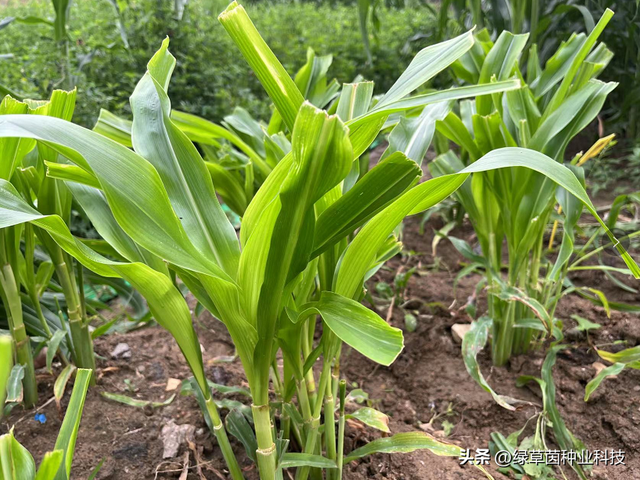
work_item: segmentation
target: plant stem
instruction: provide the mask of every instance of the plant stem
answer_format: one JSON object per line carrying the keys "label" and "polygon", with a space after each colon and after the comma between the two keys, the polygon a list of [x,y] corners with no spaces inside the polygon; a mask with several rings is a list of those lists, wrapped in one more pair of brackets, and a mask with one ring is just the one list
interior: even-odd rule
{"label": "plant stem", "polygon": [[[320,423],[320,416],[322,412],[324,396],[330,379],[331,371],[330,359],[329,361],[325,358],[321,375],[317,398],[314,406],[312,422],[307,437],[304,449],[304,453],[315,454],[316,445]],[[309,477],[310,467],[300,467],[296,473],[296,480],[305,480]]]}
{"label": "plant stem", "polygon": [[[54,263],[56,274],[62,288],[67,306],[67,311],[74,352],[74,359],[77,367],[91,369],[95,370],[95,359],[93,351],[93,342],[88,327],[83,314],[83,310],[78,291],[78,287],[73,274],[72,265],[66,260],[62,250],[57,248]],[[94,376],[92,376],[92,384],[95,384]]]}
{"label": "plant stem", "polygon": [[270,408],[268,403],[264,405],[252,405],[252,410],[257,440],[258,448],[256,452],[258,462],[258,466],[261,480],[276,480],[276,446],[273,440],[271,425]]}
{"label": "plant stem", "polygon": [[345,422],[345,409],[346,387],[346,380],[341,380],[339,384],[340,410],[338,433],[338,448],[337,452],[338,480],[342,480],[342,474],[344,455],[344,444]]}
{"label": "plant stem", "polygon": [[[336,461],[336,449],[335,426],[335,417],[334,413],[335,409],[335,401],[332,392],[332,382],[327,382],[325,403],[324,408],[324,427],[325,437],[326,455],[328,459]],[[333,470],[329,470],[327,475],[329,479],[333,479],[335,476]]]}
{"label": "plant stem", "polygon": [[211,395],[209,393],[209,398],[205,400],[207,412],[213,423],[213,432],[217,440],[230,473],[233,480],[244,480],[243,475],[232,449],[225,429],[220,417],[216,406]]}
{"label": "plant stem", "polygon": [[2,292],[2,298],[7,314],[9,325],[15,346],[16,355],[18,363],[24,366],[25,373],[23,380],[23,400],[26,408],[34,407],[37,403],[38,397],[37,386],[30,342],[23,320],[22,303],[20,299],[19,289],[11,265],[7,263],[2,268],[2,275],[0,275],[0,285]]}

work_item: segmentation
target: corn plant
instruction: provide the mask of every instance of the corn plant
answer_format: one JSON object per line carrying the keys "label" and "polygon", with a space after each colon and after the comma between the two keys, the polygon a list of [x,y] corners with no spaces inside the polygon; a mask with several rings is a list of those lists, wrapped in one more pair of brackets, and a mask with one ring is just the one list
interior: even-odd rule
{"label": "corn plant", "polygon": [[[49,340],[53,355],[69,331],[69,340],[65,341],[77,367],[95,369],[92,340],[89,330],[82,278],[82,269],[76,269],[73,259],[45,232],[28,224],[23,227],[14,227],[0,231],[4,239],[2,256],[4,273],[2,287],[2,298],[12,331],[17,331],[16,344],[25,350],[20,324],[24,325],[25,303],[33,309],[45,338]],[[43,213],[59,215],[69,226],[71,215],[72,195],[63,182],[46,176],[44,172],[48,163],[56,163],[60,160],[59,153],[45,145],[28,140],[5,139],[2,154],[2,178],[12,181],[25,200]],[[75,105],[76,91],[68,92],[56,90],[49,101],[31,101],[19,102],[7,96],[0,106],[0,114],[23,114],[52,116],[70,121]],[[54,275],[64,298],[64,304],[67,314],[64,327],[52,332],[41,304],[43,295]],[[25,389],[26,405],[32,404],[30,391],[32,384],[29,380],[29,387]],[[37,249],[48,258],[36,264],[36,253]],[[20,362],[28,367],[25,381],[31,376],[29,362],[21,358]],[[26,298],[21,298],[21,290],[26,293]]]}
{"label": "corn plant", "polygon": [[[431,165],[432,172],[437,175],[459,171],[495,149],[520,146],[542,152],[562,164],[568,143],[594,119],[615,83],[604,83],[596,79],[611,58],[611,53],[596,41],[614,12],[607,11],[589,35],[575,34],[559,48],[542,70],[538,64],[535,44],[530,50],[526,80],[519,71],[518,60],[527,42],[527,36],[503,32],[494,45],[484,31],[477,34],[475,46],[453,66],[457,76],[464,81],[483,84],[515,77],[522,81],[521,87],[502,94],[478,97],[475,101],[461,102],[459,115],[451,111],[436,124],[438,133],[460,146],[460,156],[452,151],[441,154]],[[451,238],[459,250],[486,272],[486,283],[490,288],[488,316],[492,319],[492,354],[494,365],[504,365],[513,354],[527,352],[534,341],[546,332],[552,332],[552,318],[573,249],[575,225],[582,211],[582,204],[542,175],[523,169],[510,171],[504,170],[477,175],[456,193],[467,212],[479,240],[483,256],[477,256],[465,242]],[[563,240],[555,262],[546,259],[543,238],[557,200],[564,209]],[[508,256],[507,279],[501,277],[503,242],[505,238]],[[630,273],[638,278],[640,271],[631,258],[625,254]],[[584,173],[575,163],[570,166],[584,185]],[[539,280],[543,270],[545,274],[543,284]]]}
{"label": "corn plant", "polygon": [[[420,431],[385,437],[346,454],[343,449],[345,384],[340,385],[340,354],[343,342],[378,363],[389,366],[403,349],[402,333],[359,303],[365,282],[399,247],[393,231],[407,215],[421,213],[456,191],[472,173],[512,166],[528,167],[547,176],[578,197],[604,226],[578,180],[568,169],[540,153],[518,148],[495,150],[463,171],[418,184],[422,169],[405,152],[413,152],[414,143],[398,138],[381,162],[359,178],[348,178],[359,158],[387,123],[407,124],[392,115],[450,100],[495,93],[519,87],[517,79],[409,97],[411,93],[474,46],[471,32],[422,50],[387,93],[372,104],[373,84],[361,82],[344,86],[334,116],[312,105],[266,45],[242,7],[233,2],[219,17],[274,103],[292,149],[274,167],[245,208],[239,237],[223,212],[205,162],[191,140],[173,119],[168,88],[175,61],[164,41],[132,95],[131,149],[109,138],[58,118],[11,115],[0,117],[0,138],[32,138],[60,152],[69,162],[49,163],[48,175],[66,184],[97,230],[123,260],[108,259],[73,237],[60,215],[39,213],[24,201],[11,183],[0,180],[0,228],[29,223],[48,232],[66,252],[100,276],[125,278],[145,297],[156,320],[175,337],[194,375],[193,384],[207,422],[216,437],[233,479],[243,478],[204,372],[201,351],[186,303],[175,282],[177,276],[207,310],[224,323],[234,343],[250,387],[254,430],[243,416],[227,415],[228,430],[241,439],[250,458],[256,459],[261,479],[281,478],[282,469],[298,467],[295,477],[305,480],[313,469],[326,468],[329,478],[339,478],[343,464],[377,452],[406,451],[425,448],[441,455],[459,455],[460,447],[440,443]],[[311,367],[320,360],[319,379]],[[340,412],[336,438],[335,410]],[[288,452],[295,443],[300,453]]]}
{"label": "corn plant", "polygon": [[[2,480],[66,480],[70,479],[70,474],[78,431],[92,372],[86,369],[78,369],[71,397],[53,451],[45,453],[37,471],[35,462],[30,452],[16,440],[12,429],[9,433],[0,436],[0,473]],[[0,364],[0,388],[6,383],[5,365],[11,365],[11,343],[0,337],[0,354],[2,361],[9,360],[6,364]],[[7,360],[5,353],[9,353]]]}
{"label": "corn plant", "polygon": [[[216,187],[216,192],[230,209],[239,216],[243,216],[248,204],[257,190],[280,160],[292,150],[290,140],[282,132],[284,128],[279,112],[275,108],[267,126],[255,119],[241,107],[236,107],[230,115],[225,116],[221,125],[191,114],[175,110],[171,112],[172,121],[200,148],[208,170]],[[332,62],[332,55],[318,56],[310,47],[307,52],[307,61],[295,75],[294,80],[301,93],[315,106],[326,109],[331,113],[335,113],[340,92],[340,86],[335,79],[328,81],[327,72]],[[93,130],[131,148],[131,121],[121,118],[106,110],[102,110]]]}

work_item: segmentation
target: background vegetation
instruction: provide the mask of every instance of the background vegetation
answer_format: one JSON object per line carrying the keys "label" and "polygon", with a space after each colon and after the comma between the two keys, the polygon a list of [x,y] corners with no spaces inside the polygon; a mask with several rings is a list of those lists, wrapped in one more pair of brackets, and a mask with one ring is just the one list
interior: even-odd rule
{"label": "background vegetation", "polygon": [[[640,101],[640,19],[637,2],[616,0],[544,1],[541,5],[539,22],[526,16],[515,26],[507,8],[491,8],[497,2],[488,2],[481,15],[474,14],[472,7],[478,2],[451,0],[443,2],[368,1],[367,23],[371,57],[370,63],[361,36],[357,2],[248,2],[247,7],[259,30],[289,72],[297,71],[304,63],[308,46],[320,54],[331,54],[335,57],[327,77],[350,83],[358,74],[376,83],[376,94],[385,91],[414,55],[424,46],[454,35],[476,23],[494,32],[504,29],[530,31],[539,43],[541,59],[545,60],[572,31],[587,31],[593,26],[588,17],[599,18],[607,6],[616,12],[612,26],[605,31],[603,40],[614,53],[611,63],[602,76],[602,80],[620,82],[604,106],[601,116],[603,132],[591,127],[584,142],[591,144],[598,133],[616,133],[619,142],[607,160],[592,163],[590,177],[600,189],[620,180],[640,181],[639,113],[637,105]],[[256,78],[243,60],[238,57],[229,38],[217,20],[217,15],[227,4],[218,0],[189,0],[181,17],[175,10],[176,2],[167,0],[95,0],[73,2],[69,14],[69,71],[74,78],[65,78],[65,61],[48,25],[14,22],[0,31],[0,77],[0,83],[29,98],[48,98],[54,88],[68,88],[75,84],[79,89],[74,121],[85,126],[94,126],[100,107],[130,117],[128,99],[137,81],[144,72],[147,60],[158,47],[158,38],[169,36],[178,61],[172,87],[172,99],[176,108],[217,122],[239,105],[256,117],[264,119],[270,117],[270,102]],[[0,17],[54,17],[50,0],[5,0]],[[444,75],[436,87],[446,87],[453,78]],[[447,5],[446,14],[440,10],[441,5]]]}
{"label": "background vegetation", "polygon": [[[258,118],[268,118],[270,101],[248,66],[239,56],[231,40],[217,20],[220,7],[215,1],[193,0],[188,5],[181,20],[175,18],[172,1],[132,0],[125,2],[121,17],[129,48],[125,49],[117,25],[114,7],[109,0],[74,2],[70,12],[71,62],[79,90],[77,107],[74,121],[86,126],[93,126],[101,107],[122,114],[129,113],[128,98],[146,67],[148,60],[159,47],[158,39],[168,36],[178,61],[172,89],[172,100],[176,108],[217,121],[232,111],[235,106],[241,106]],[[295,71],[305,63],[307,47],[311,47],[319,54],[332,54],[335,58],[328,76],[349,83],[358,74],[375,81],[377,91],[386,91],[419,49],[430,43],[428,38],[406,41],[431,28],[435,17],[427,10],[381,8],[378,15],[385,28],[376,33],[379,40],[372,42],[373,64],[368,64],[361,43],[356,9],[348,5],[278,3],[246,5],[259,30],[288,71]],[[46,99],[53,88],[60,87],[62,66],[53,59],[59,58],[57,44],[50,37],[47,25],[26,25],[15,22],[0,32],[0,52],[11,52],[15,57],[4,61],[0,73],[0,82],[28,96]],[[0,16],[29,16],[52,17],[53,9],[49,0],[37,0],[26,3],[10,1]]]}

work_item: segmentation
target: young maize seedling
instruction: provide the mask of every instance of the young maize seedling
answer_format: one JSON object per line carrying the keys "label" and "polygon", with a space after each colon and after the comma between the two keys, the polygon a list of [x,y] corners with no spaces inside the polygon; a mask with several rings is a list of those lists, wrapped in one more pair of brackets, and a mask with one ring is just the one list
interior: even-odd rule
{"label": "young maize seedling", "polygon": [[[520,72],[518,61],[529,36],[503,32],[495,43],[491,42],[486,31],[479,32],[474,47],[452,67],[462,81],[485,84],[517,77],[522,86],[508,92],[478,97],[475,101],[462,101],[459,115],[448,111],[436,122],[438,133],[460,146],[461,156],[451,151],[442,154],[429,165],[435,176],[459,171],[488,153],[504,147],[525,147],[545,154],[562,164],[568,143],[594,119],[615,83],[604,83],[596,79],[613,55],[603,44],[596,45],[597,39],[614,13],[608,9],[589,35],[573,34],[548,62],[545,69],[540,68],[535,44],[529,52],[526,77]],[[504,365],[512,355],[527,352],[535,340],[553,331],[553,316],[573,249],[575,227],[583,208],[582,202],[541,174],[525,169],[490,172],[476,175],[456,193],[467,213],[478,237],[483,256],[474,255],[471,248],[459,239],[451,239],[461,252],[484,269],[490,291],[488,316],[492,319],[492,354],[494,365]],[[555,263],[545,257],[544,237],[557,200],[565,212],[563,240]],[[629,267],[629,273],[639,278],[640,270],[620,244],[617,249]],[[508,259],[506,282],[501,278],[503,243],[506,239]],[[571,165],[571,169],[584,185],[584,175],[581,168]],[[602,226],[604,233],[610,235],[609,228]]]}
{"label": "young maize seedling", "polygon": [[[291,151],[277,163],[248,204],[243,217],[239,238],[220,206],[205,161],[183,130],[174,122],[167,90],[175,62],[166,41],[150,62],[132,97],[131,149],[99,134],[59,119],[18,115],[0,117],[0,138],[18,137],[36,139],[61,152],[71,163],[55,168],[102,237],[127,261],[108,260],[74,238],[60,216],[39,213],[24,202],[10,182],[0,183],[0,228],[29,223],[47,231],[64,250],[100,276],[125,278],[145,297],[156,320],[174,336],[192,370],[206,416],[234,479],[243,478],[204,374],[201,351],[188,307],[174,281],[176,274],[204,307],[225,324],[233,341],[250,387],[255,435],[240,435],[257,462],[261,480],[282,479],[282,469],[298,467],[295,477],[304,480],[321,468],[331,469],[375,452],[429,449],[440,455],[459,455],[460,447],[440,443],[420,432],[403,433],[379,440],[337,458],[343,448],[344,418],[335,438],[335,399],[339,397],[339,365],[342,342],[377,362],[389,366],[403,349],[402,333],[359,303],[365,281],[399,246],[392,232],[407,215],[420,213],[455,192],[474,173],[515,166],[533,168],[577,196],[600,221],[579,180],[566,168],[539,152],[509,148],[493,151],[463,171],[418,184],[421,168],[404,152],[413,152],[413,143],[397,142],[385,159],[359,179],[349,179],[350,172],[393,113],[429,106],[438,102],[499,92],[519,86],[513,80],[413,96],[409,94],[465,53],[474,44],[470,33],[421,51],[388,92],[372,107],[372,83],[363,82],[344,86],[334,116],[310,104],[259,35],[243,8],[234,3],[222,14],[220,19],[267,90],[290,137]],[[231,432],[247,432],[248,421],[235,415],[226,419]],[[311,367],[322,357],[318,381]],[[320,318],[322,329],[319,343],[313,342]],[[301,453],[286,451],[295,443]],[[275,360],[282,351],[283,367]]]}
{"label": "young maize seedling", "polygon": [[[77,436],[85,401],[86,395],[91,380],[92,370],[78,369],[71,397],[55,445],[54,450],[45,454],[37,470],[33,457],[29,451],[16,440],[13,433],[13,429],[8,433],[0,437],[0,474],[4,480],[69,480]],[[2,343],[0,338],[0,354],[2,354]],[[2,386],[4,379],[0,376],[0,386]]]}

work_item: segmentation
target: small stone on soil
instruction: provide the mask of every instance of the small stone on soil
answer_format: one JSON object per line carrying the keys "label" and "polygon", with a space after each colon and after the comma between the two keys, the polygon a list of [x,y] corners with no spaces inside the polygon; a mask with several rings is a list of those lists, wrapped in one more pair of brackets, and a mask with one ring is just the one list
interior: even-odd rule
{"label": "small stone on soil", "polygon": [[129,345],[125,343],[118,343],[111,353],[111,357],[114,359],[122,359],[131,358],[131,351]]}
{"label": "small stone on soil", "polygon": [[179,449],[182,444],[186,443],[188,439],[193,439],[195,433],[196,427],[189,424],[177,425],[171,420],[163,426],[161,434],[164,448],[163,453],[163,459],[172,458],[177,456]]}
{"label": "small stone on soil", "polygon": [[181,380],[174,378],[169,378],[166,386],[165,391],[173,391],[177,389],[181,384]]}
{"label": "small stone on soil", "polygon": [[456,343],[461,344],[463,338],[466,333],[470,330],[471,326],[470,324],[461,324],[457,323],[451,326],[451,330],[453,339]]}
{"label": "small stone on soil", "polygon": [[594,362],[592,365],[592,366],[595,370],[597,376],[602,370],[603,370],[607,367],[603,364],[599,362]]}

